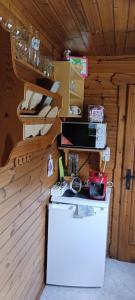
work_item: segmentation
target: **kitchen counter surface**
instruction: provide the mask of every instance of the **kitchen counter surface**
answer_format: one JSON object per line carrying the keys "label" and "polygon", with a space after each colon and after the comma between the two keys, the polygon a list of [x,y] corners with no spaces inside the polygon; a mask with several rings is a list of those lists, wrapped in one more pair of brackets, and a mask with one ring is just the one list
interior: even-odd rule
{"label": "kitchen counter surface", "polygon": [[52,196],[51,201],[52,202],[63,203],[78,204],[85,205],[89,205],[96,206],[105,207],[109,204],[111,192],[111,188],[108,187],[106,191],[106,195],[105,200],[96,200],[90,199],[89,195],[88,190],[83,190],[80,192],[76,194],[69,190],[65,191],[66,192],[62,195],[64,196]]}

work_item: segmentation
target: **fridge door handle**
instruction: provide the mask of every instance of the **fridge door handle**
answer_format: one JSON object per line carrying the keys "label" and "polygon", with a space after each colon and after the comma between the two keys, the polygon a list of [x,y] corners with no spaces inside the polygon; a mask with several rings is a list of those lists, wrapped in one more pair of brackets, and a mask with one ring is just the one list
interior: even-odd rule
{"label": "fridge door handle", "polygon": [[92,217],[103,212],[104,210],[104,208],[100,207],[101,208],[96,208],[88,206],[77,205],[76,208],[75,212],[73,216],[73,218],[77,218],[79,219]]}
{"label": "fridge door handle", "polygon": [[75,212],[76,208],[76,206],[75,205],[67,204],[63,204],[59,203],[61,204],[51,204],[49,205],[49,209],[54,209],[67,211],[71,210],[69,211]]}

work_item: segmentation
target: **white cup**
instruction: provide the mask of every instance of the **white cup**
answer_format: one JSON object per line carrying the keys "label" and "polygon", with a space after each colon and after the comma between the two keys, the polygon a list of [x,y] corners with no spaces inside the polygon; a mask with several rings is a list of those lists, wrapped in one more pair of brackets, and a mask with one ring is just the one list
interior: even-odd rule
{"label": "white cup", "polygon": [[69,113],[71,114],[75,114],[77,115],[81,114],[81,109],[77,106],[70,106],[69,109]]}

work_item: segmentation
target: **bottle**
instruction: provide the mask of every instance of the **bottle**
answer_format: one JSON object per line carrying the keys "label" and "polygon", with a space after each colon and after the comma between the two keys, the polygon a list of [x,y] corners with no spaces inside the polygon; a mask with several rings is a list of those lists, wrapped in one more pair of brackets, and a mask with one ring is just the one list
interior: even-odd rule
{"label": "bottle", "polygon": [[66,61],[70,61],[71,50],[65,50],[64,53],[64,60]]}
{"label": "bottle", "polygon": [[48,177],[52,176],[53,174],[53,161],[51,153],[49,156],[48,163]]}
{"label": "bottle", "polygon": [[32,39],[32,45],[33,53],[32,64],[34,67],[38,67],[39,65],[40,51],[39,52],[40,45],[40,41],[39,32],[36,30],[34,35]]}

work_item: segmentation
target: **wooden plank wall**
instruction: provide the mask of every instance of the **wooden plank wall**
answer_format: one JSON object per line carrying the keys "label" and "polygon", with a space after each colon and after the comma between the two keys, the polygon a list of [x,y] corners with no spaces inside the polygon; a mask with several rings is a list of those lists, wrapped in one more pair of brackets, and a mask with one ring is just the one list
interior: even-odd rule
{"label": "wooden plank wall", "polygon": [[[108,180],[112,181],[113,179],[115,165],[116,153],[117,138],[118,124],[118,115],[119,111],[118,102],[118,87],[112,83],[113,70],[105,71],[104,65],[106,62],[103,63],[102,67],[102,71],[96,71],[96,64],[93,68],[94,61],[93,64],[90,57],[89,62],[89,75],[85,82],[85,88],[84,111],[84,116],[87,121],[87,115],[88,105],[103,105],[105,109],[105,121],[107,124],[107,144],[111,150],[111,159],[109,163],[107,163],[106,169],[107,177],[108,175]],[[98,166],[99,159],[97,154],[91,155],[90,153],[89,160],[89,164],[86,164],[81,171],[83,176],[87,177],[89,173],[89,168],[91,169],[95,168],[98,169],[99,165]],[[112,194],[111,201],[110,210],[109,227],[108,248],[108,252],[110,247],[111,239],[112,220],[113,206],[113,196]],[[111,62],[113,66],[113,61],[111,61]],[[98,63],[97,66],[98,69]]]}
{"label": "wooden plank wall", "polygon": [[[46,206],[47,206],[50,194],[48,187],[55,182],[56,182],[58,174],[58,158],[59,154],[55,144],[46,151],[34,152],[31,155],[31,161],[19,166],[14,166],[14,161],[10,161],[5,167],[0,169],[0,299],[3,300],[35,300],[42,287],[44,278],[44,266],[45,244],[45,240]],[[47,176],[47,166],[48,156],[51,152],[55,163],[55,171],[53,176],[49,178]]]}
{"label": "wooden plank wall", "polygon": [[[110,211],[109,226],[108,249],[109,254],[111,257],[118,258],[118,245],[120,236],[119,227],[120,214],[121,202],[121,188],[122,172],[123,164],[124,142],[125,133],[126,115],[126,109],[128,101],[127,96],[127,88],[129,84],[134,84],[135,80],[135,56],[115,56],[111,57],[89,57],[89,76],[85,83],[85,93],[84,110],[87,111],[88,104],[103,104],[105,108],[105,120],[107,123],[108,145],[111,149],[111,161],[107,166],[106,171],[108,175],[108,179],[114,181],[114,185],[113,192],[111,199]],[[84,174],[86,174],[86,167],[84,170]],[[95,163],[94,159],[91,161]]]}
{"label": "wooden plank wall", "polygon": [[[4,299],[9,300],[35,300],[42,287],[44,278],[44,267],[45,245],[46,235],[45,237],[46,208],[50,195],[48,187],[57,181],[58,173],[58,167],[57,159],[59,154],[56,148],[56,142],[52,147],[47,150],[34,152],[30,153],[31,160],[23,165],[15,166],[15,161],[10,161],[5,167],[0,169],[0,300]],[[35,22],[26,16],[23,10],[18,9],[8,1],[0,1],[0,7],[1,15],[7,18],[12,17],[16,22],[16,19],[28,26],[30,23],[37,27]],[[56,59],[60,58],[59,48],[55,47],[54,42],[49,39],[42,40],[45,38],[44,37],[41,33],[42,46],[42,50],[46,55],[50,55]],[[55,162],[55,169],[54,176],[47,178],[47,164],[48,156],[51,152]]]}

